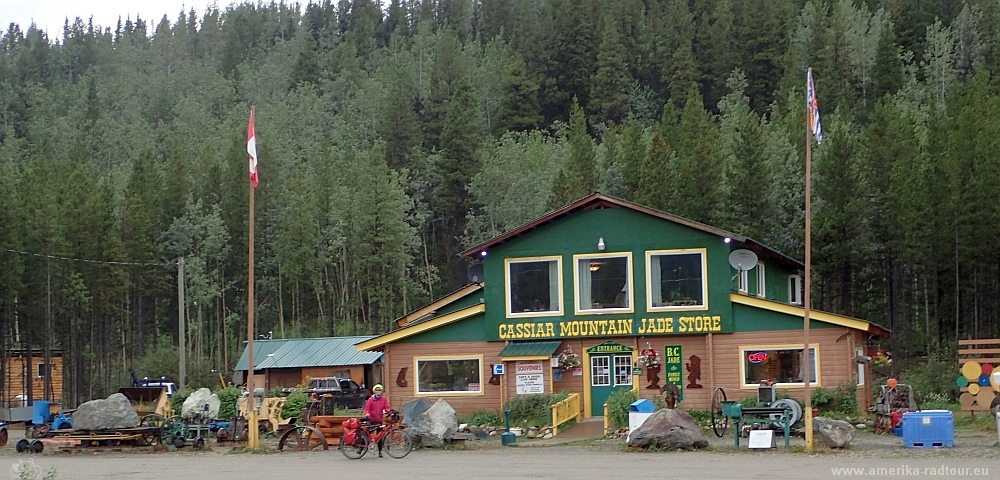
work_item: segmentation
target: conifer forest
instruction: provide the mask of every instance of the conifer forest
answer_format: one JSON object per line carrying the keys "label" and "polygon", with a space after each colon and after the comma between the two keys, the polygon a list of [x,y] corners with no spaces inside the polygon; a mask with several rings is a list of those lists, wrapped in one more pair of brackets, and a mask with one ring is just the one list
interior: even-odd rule
{"label": "conifer forest", "polygon": [[260,185],[255,191],[255,331],[278,338],[386,333],[398,317],[467,283],[468,262],[458,252],[597,191],[753,238],[800,261],[804,259],[806,72],[813,68],[824,141],[812,144],[812,308],[869,320],[894,332],[882,345],[899,363],[939,361],[955,365],[956,339],[1000,337],[1000,77],[1000,0],[314,0],[307,4],[257,1],[182,11],[164,18],[121,18],[114,26],[70,18],[59,33],[10,23],[0,40],[0,352],[62,350],[68,406],[107,395],[128,382],[128,367],[149,376],[178,374],[178,260],[184,257],[188,385],[217,385],[217,372],[229,375],[246,341],[249,199],[246,141],[249,111],[254,106]]}

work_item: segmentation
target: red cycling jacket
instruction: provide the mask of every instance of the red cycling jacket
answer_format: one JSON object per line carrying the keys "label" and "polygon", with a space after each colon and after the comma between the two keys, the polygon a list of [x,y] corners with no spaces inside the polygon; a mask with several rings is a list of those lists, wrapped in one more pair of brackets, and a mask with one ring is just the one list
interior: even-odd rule
{"label": "red cycling jacket", "polygon": [[384,412],[391,409],[387,396],[383,395],[378,398],[374,396],[369,397],[364,407],[364,415],[371,420],[375,422],[382,422],[384,416]]}

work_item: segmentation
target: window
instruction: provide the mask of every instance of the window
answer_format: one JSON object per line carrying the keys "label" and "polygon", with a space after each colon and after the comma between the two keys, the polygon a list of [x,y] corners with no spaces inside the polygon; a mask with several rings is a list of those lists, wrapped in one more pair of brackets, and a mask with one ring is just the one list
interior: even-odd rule
{"label": "window", "polygon": [[756,292],[757,296],[762,298],[766,296],[765,289],[766,284],[765,281],[765,269],[764,264],[758,263],[756,267],[756,279],[757,283],[756,288]]}
{"label": "window", "polygon": [[744,270],[738,271],[738,292],[746,294],[749,290],[748,282],[749,284],[748,275],[748,271]]}
{"label": "window", "polygon": [[51,374],[51,365],[43,363],[39,363],[38,365],[37,363],[37,376],[40,377],[44,377],[46,374],[46,367],[48,367],[48,373]]}
{"label": "window", "polygon": [[608,356],[593,356],[591,359],[591,366],[592,370],[591,374],[592,382],[592,386],[610,386],[611,384],[610,365],[609,367],[610,357]]}
{"label": "window", "polygon": [[416,395],[427,394],[477,395],[482,394],[482,356],[463,358],[414,358],[417,380]]}
{"label": "window", "polygon": [[[755,387],[763,380],[769,380],[780,386],[803,386],[802,373],[802,346],[786,345],[770,346],[740,347],[741,361],[741,371],[743,379],[743,388]],[[811,385],[819,385],[817,355],[819,346],[810,346],[810,355],[812,375]]]}
{"label": "window", "polygon": [[507,309],[507,316],[562,315],[562,308],[563,304],[561,278],[561,257],[537,257],[529,259],[507,259],[506,263]]}
{"label": "window", "polygon": [[633,377],[632,374],[632,356],[614,356],[615,372],[615,386],[622,386],[626,385],[631,386]]}
{"label": "window", "polygon": [[647,252],[647,279],[649,304],[649,311],[682,310],[704,310],[708,308],[706,295],[707,289],[707,278],[704,249],[691,250],[661,251]]}
{"label": "window", "polygon": [[578,255],[573,257],[576,265],[576,310],[578,314],[595,313],[632,312],[632,284],[630,280],[632,276],[631,254],[625,254],[616,255]]}
{"label": "window", "polygon": [[802,284],[801,277],[797,275],[792,275],[788,277],[788,293],[789,303],[795,305],[802,305]]}

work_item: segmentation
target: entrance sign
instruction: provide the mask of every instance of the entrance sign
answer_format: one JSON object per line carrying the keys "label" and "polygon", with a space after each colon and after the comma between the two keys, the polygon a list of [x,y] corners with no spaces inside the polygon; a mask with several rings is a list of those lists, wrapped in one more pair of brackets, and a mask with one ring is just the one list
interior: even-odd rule
{"label": "entrance sign", "polygon": [[587,353],[594,354],[628,353],[632,352],[635,348],[614,342],[608,341],[586,349]]}
{"label": "entrance sign", "polygon": [[677,387],[679,393],[678,400],[683,400],[684,392],[684,383],[682,377],[683,370],[682,349],[682,345],[667,345],[665,348],[664,362],[666,370],[666,383],[673,384]]}
{"label": "entrance sign", "polygon": [[516,362],[515,370],[516,378],[516,393],[519,395],[532,394],[540,394],[544,393],[544,369],[542,361],[535,361],[533,362]]}

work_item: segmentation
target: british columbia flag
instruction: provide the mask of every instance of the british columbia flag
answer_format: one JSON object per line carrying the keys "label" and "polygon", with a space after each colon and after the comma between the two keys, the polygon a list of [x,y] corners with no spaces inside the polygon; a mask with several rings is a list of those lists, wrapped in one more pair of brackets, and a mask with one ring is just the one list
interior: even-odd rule
{"label": "british columbia flag", "polygon": [[822,143],[822,132],[818,104],[812,72],[811,68],[809,68],[807,76],[807,106],[809,114],[809,124],[813,134],[814,134],[818,143]]}

